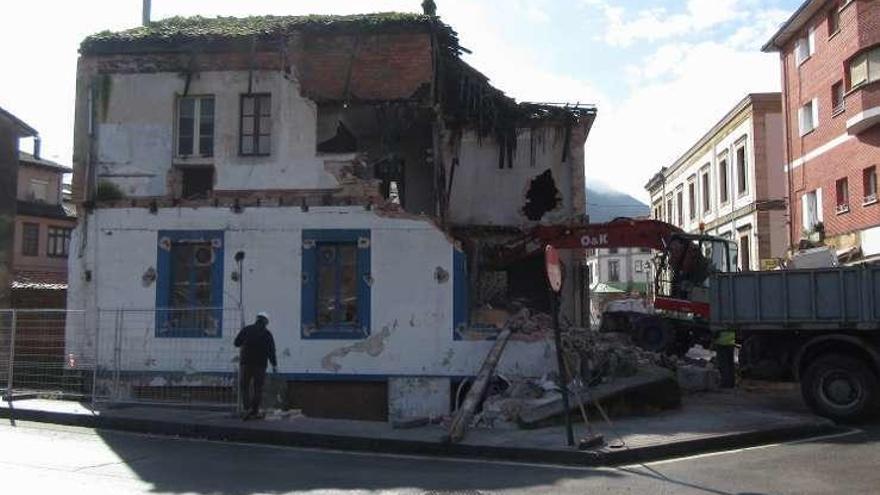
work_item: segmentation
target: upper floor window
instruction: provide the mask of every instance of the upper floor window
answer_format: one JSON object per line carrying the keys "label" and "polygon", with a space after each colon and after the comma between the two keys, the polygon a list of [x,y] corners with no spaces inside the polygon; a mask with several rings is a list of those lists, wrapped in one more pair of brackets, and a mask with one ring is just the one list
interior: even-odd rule
{"label": "upper floor window", "polygon": [[795,50],[796,63],[799,65],[811,57],[815,52],[815,28],[810,28],[807,34],[803,37],[798,39],[796,43]]}
{"label": "upper floor window", "polygon": [[620,281],[620,267],[619,260],[608,260],[608,282],[616,282]]}
{"label": "upper floor window", "polygon": [[69,245],[71,237],[71,228],[50,226],[48,233],[47,255],[51,257],[67,257],[69,252]]}
{"label": "upper floor window", "polygon": [[710,176],[708,168],[702,172],[702,197],[703,211],[707,213],[711,211],[711,201],[710,180]]}
{"label": "upper floor window", "polygon": [[800,135],[802,136],[814,130],[818,125],[819,116],[818,109],[818,101],[814,98],[802,106],[799,110],[798,114]]}
{"label": "upper floor window", "polygon": [[247,94],[241,96],[241,114],[239,142],[241,155],[252,156],[265,156],[270,154],[271,144],[271,94]]}
{"label": "upper floor window", "polygon": [[176,155],[180,157],[212,157],[214,146],[214,96],[188,96],[178,98],[178,104],[177,111],[178,115],[177,128]]}
{"label": "upper floor window", "polygon": [[697,215],[696,187],[695,181],[688,184],[688,191],[689,213],[689,220],[694,221]]}
{"label": "upper floor window", "polygon": [[37,179],[30,179],[28,186],[28,195],[27,200],[31,201],[46,202],[48,201],[49,193],[49,183],[47,180]]}
{"label": "upper floor window", "polygon": [[863,84],[880,79],[880,47],[877,47],[858,55],[850,61],[849,66],[850,87],[855,88]]}
{"label": "upper floor window", "polygon": [[684,225],[684,216],[683,191],[679,190],[676,196],[676,201],[677,225],[680,226]]}
{"label": "upper floor window", "polygon": [[877,177],[877,166],[871,166],[863,170],[863,180],[864,196],[863,203],[868,204],[877,202],[878,198],[877,193],[878,184]]}
{"label": "upper floor window", "polygon": [[833,114],[837,114],[845,110],[845,93],[844,88],[843,81],[838,81],[833,85],[831,90],[832,112]]}
{"label": "upper floor window", "polygon": [[671,196],[667,198],[666,213],[666,222],[671,224],[673,221],[673,201],[671,197]]}
{"label": "upper floor window", "polygon": [[728,163],[726,158],[719,161],[719,179],[720,201],[722,204],[727,202],[729,199],[729,184],[728,179],[729,175],[728,170]]}
{"label": "upper floor window", "polygon": [[848,179],[846,177],[836,180],[836,209],[837,213],[844,213],[849,211]]}
{"label": "upper floor window", "polygon": [[22,237],[21,252],[23,256],[39,256],[39,244],[40,228],[39,224],[27,222],[23,224]]}
{"label": "upper floor window", "polygon": [[748,172],[747,162],[746,145],[744,143],[738,147],[735,154],[737,178],[737,188],[739,195],[745,195],[748,191],[748,179],[747,170]]}
{"label": "upper floor window", "polygon": [[840,29],[840,12],[839,7],[836,2],[829,11],[827,19],[828,31],[829,37],[837,33]]}

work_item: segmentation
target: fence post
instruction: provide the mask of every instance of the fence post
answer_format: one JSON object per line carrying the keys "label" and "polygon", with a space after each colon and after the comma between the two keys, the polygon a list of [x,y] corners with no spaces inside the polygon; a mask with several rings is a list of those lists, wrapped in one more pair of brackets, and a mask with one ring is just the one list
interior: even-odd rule
{"label": "fence post", "polygon": [[[97,403],[98,377],[98,368],[100,364],[100,344],[101,310],[96,308],[95,311],[96,312],[94,322],[95,320],[94,361],[92,379],[92,410],[94,411]],[[88,323],[87,313],[83,312],[83,329],[85,329]]]}
{"label": "fence post", "polygon": [[15,349],[17,314],[15,309],[11,309],[10,336],[10,344],[8,356],[9,356],[6,395],[8,403],[13,401],[13,385]]}

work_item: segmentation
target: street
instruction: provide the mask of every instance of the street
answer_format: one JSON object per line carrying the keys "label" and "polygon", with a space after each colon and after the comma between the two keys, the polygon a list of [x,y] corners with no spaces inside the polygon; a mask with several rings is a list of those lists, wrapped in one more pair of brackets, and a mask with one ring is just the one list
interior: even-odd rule
{"label": "street", "polygon": [[880,424],[842,434],[799,442],[657,462],[646,465],[603,469],[587,469],[475,461],[376,455],[210,442],[147,436],[43,424],[19,422],[15,426],[5,423],[0,427],[0,479],[4,479],[4,493],[120,494],[125,493],[186,494],[319,493],[470,494],[497,493],[654,493],[739,494],[876,493],[880,480],[876,467],[880,464]]}

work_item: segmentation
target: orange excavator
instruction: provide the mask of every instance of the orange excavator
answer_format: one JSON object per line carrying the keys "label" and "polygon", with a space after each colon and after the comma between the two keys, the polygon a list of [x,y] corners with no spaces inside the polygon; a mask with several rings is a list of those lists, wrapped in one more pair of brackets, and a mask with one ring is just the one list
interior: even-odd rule
{"label": "orange excavator", "polygon": [[654,251],[653,276],[653,289],[648,312],[622,311],[610,311],[603,313],[600,331],[628,333],[638,345],[649,350],[682,355],[696,343],[708,348],[712,337],[708,322],[710,311],[708,284],[712,273],[737,271],[737,246],[733,241],[719,237],[702,234],[689,234],[670,224],[656,220],[619,218],[607,223],[540,226],[534,228],[525,235],[505,245],[502,249],[503,257],[509,259],[521,259],[539,252],[549,245],[562,249],[650,248]]}

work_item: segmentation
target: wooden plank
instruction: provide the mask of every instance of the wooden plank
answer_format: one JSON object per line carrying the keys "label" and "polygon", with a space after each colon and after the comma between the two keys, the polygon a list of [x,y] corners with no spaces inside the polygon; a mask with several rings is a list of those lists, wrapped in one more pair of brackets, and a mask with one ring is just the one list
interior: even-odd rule
{"label": "wooden plank", "polygon": [[463,439],[467,428],[473,418],[476,409],[483,397],[504,349],[511,335],[511,330],[505,329],[498,336],[493,346],[489,352],[477,376],[460,408],[454,415],[447,438],[447,442],[456,443]]}

